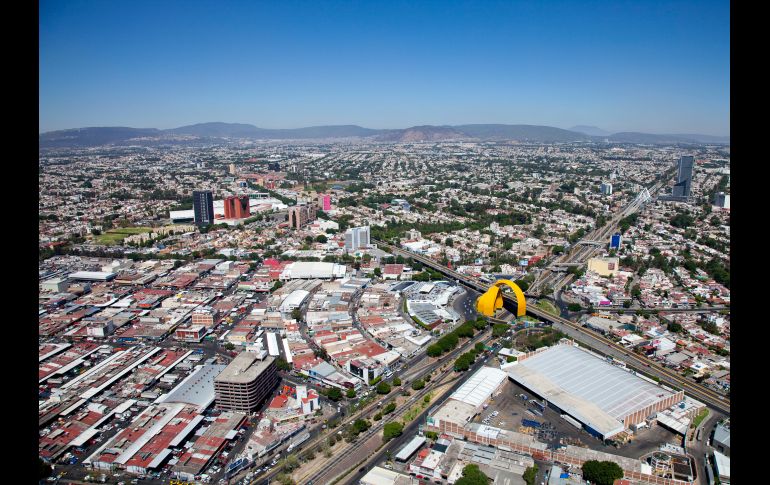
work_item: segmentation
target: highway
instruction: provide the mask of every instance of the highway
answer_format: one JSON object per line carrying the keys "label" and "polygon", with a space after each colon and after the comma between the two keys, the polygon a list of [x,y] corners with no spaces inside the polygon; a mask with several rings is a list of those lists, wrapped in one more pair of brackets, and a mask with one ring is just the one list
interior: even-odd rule
{"label": "highway", "polygon": [[534,296],[539,294],[545,288],[552,286],[553,292],[557,292],[575,276],[571,274],[566,275],[558,271],[554,271],[554,266],[581,266],[607,241],[611,234],[616,231],[621,220],[639,210],[663,185],[663,180],[659,180],[648,192],[646,188],[630,203],[619,212],[614,215],[604,226],[595,229],[574,245],[569,253],[565,253],[540,274],[528,289],[527,294]]}
{"label": "highway", "polygon": [[[611,355],[625,361],[629,366],[642,373],[659,378],[662,382],[682,389],[685,393],[717,410],[729,415],[730,411],[730,399],[712,390],[691,382],[678,374],[645,357],[633,353],[600,335],[585,329],[581,326],[564,318],[544,312],[533,305],[527,305],[527,313],[551,324],[598,353],[605,355]],[[481,292],[487,291],[490,286],[477,281],[448,268],[430,259],[418,254],[398,248],[383,242],[374,240],[375,243],[391,252],[410,257],[475,290]],[[503,293],[506,308],[516,308],[517,302],[509,295]]]}

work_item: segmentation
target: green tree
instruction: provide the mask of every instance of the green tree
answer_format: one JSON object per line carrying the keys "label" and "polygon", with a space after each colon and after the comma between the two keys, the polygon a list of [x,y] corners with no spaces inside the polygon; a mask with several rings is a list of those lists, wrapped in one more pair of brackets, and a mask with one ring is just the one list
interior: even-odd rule
{"label": "green tree", "polygon": [[397,376],[392,380],[393,385],[396,386],[400,386],[402,383],[401,379]]}
{"label": "green tree", "polygon": [[477,342],[474,347],[477,352],[480,353],[484,351],[485,347],[483,342]]}
{"label": "green tree", "polygon": [[290,454],[280,462],[279,467],[283,472],[290,473],[296,469],[300,466],[298,458],[294,454]]}
{"label": "green tree", "polygon": [[340,389],[335,387],[331,387],[327,392],[327,398],[333,401],[338,401],[343,398],[342,397],[342,393]]}
{"label": "green tree", "polygon": [[527,485],[534,485],[538,471],[537,463],[532,466],[533,467],[528,467],[523,474],[523,478]]}
{"label": "green tree", "polygon": [[299,321],[301,320],[302,316],[302,314],[300,308],[296,308],[292,310],[291,315],[292,319]]}
{"label": "green tree", "polygon": [[392,413],[396,409],[396,405],[394,401],[393,403],[392,401],[386,405],[383,410],[383,415]]}
{"label": "green tree", "polygon": [[482,472],[478,466],[479,465],[471,464],[467,465],[463,468],[462,477],[454,484],[459,485],[487,485],[490,479]]}
{"label": "green tree", "polygon": [[426,354],[430,357],[436,357],[440,356],[443,352],[442,347],[437,344],[433,344],[429,346],[428,346],[426,350]]}
{"label": "green tree", "polygon": [[468,353],[464,353],[455,361],[454,366],[455,371],[463,372],[468,370],[473,362],[474,359],[473,354]]}
{"label": "green tree", "polygon": [[391,387],[387,382],[383,381],[377,385],[376,389],[378,394],[382,394],[385,395],[391,392]]}
{"label": "green tree", "polygon": [[358,419],[354,422],[353,427],[356,432],[356,434],[367,431],[371,426],[371,424],[367,421],[362,419]]}
{"label": "green tree", "polygon": [[231,351],[235,349],[235,345],[233,343],[229,342],[227,342],[226,344],[225,342],[224,348],[229,351]]}
{"label": "green tree", "polygon": [[323,243],[327,243],[328,240],[326,236],[322,234],[320,235],[319,235],[315,238],[316,242]]}
{"label": "green tree", "polygon": [[576,303],[570,303],[568,306],[568,310],[572,312],[576,312],[582,310],[582,306],[580,304]]}
{"label": "green tree", "polygon": [[351,388],[346,391],[346,397],[350,399],[352,399],[356,397],[356,391],[353,389]]}
{"label": "green tree", "polygon": [[292,368],[291,364],[290,364],[283,358],[279,356],[276,360],[276,365],[279,371],[290,371]]}
{"label": "green tree", "polygon": [[424,388],[425,384],[423,380],[419,379],[413,381],[411,385],[412,389],[415,390],[419,390]]}
{"label": "green tree", "polygon": [[607,461],[588,460],[582,466],[583,478],[592,483],[598,485],[612,485],[616,479],[622,478],[624,474],[620,466],[613,462]]}
{"label": "green tree", "polygon": [[509,327],[507,324],[494,324],[493,327],[493,337],[499,337],[503,335],[508,331]]}
{"label": "green tree", "polygon": [[402,434],[404,425],[400,422],[392,422],[384,425],[383,430],[383,440],[386,442]]}
{"label": "green tree", "polygon": [[289,474],[283,473],[279,473],[276,477],[276,481],[282,485],[296,485],[296,483]]}
{"label": "green tree", "polygon": [[676,333],[682,333],[683,329],[682,325],[678,323],[673,322],[668,324],[668,331]]}

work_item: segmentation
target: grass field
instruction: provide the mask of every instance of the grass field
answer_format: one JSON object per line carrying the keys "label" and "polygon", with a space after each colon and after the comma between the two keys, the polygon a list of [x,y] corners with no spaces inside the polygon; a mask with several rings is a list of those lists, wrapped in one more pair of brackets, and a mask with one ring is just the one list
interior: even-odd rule
{"label": "grass field", "polygon": [[559,311],[551,302],[547,300],[541,299],[536,303],[536,307],[548,313],[555,315],[561,315]]}
{"label": "grass field", "polygon": [[707,417],[709,412],[707,408],[704,408],[694,419],[691,425],[692,430],[693,429],[697,428],[702,421]]}
{"label": "grass field", "polygon": [[128,236],[152,231],[153,227],[128,227],[124,228],[115,228],[110,230],[95,237],[95,241],[99,244],[110,245],[115,245],[119,243]]}

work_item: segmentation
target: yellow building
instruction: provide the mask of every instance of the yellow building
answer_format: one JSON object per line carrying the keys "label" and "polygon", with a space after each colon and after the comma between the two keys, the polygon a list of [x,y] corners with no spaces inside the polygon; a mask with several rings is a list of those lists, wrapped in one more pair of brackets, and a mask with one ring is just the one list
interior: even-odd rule
{"label": "yellow building", "polygon": [[587,269],[596,273],[602,276],[607,276],[615,274],[619,271],[619,258],[615,257],[605,257],[603,258],[593,258],[589,259]]}

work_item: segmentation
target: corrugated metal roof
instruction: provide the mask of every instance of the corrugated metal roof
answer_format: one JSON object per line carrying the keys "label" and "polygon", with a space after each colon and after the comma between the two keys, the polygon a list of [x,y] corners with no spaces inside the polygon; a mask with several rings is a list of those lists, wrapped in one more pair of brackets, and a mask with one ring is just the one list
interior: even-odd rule
{"label": "corrugated metal roof", "polygon": [[605,436],[621,431],[624,427],[620,420],[629,414],[669,397],[672,393],[639,378],[628,372],[615,367],[587,352],[570,345],[557,345],[523,361],[508,370],[508,374],[517,382],[530,389]]}
{"label": "corrugated metal roof", "polygon": [[507,377],[506,372],[496,368],[484,366],[477,371],[456,391],[452,394],[451,398],[477,407],[482,405],[500,385],[504,382]]}
{"label": "corrugated metal roof", "polygon": [[402,448],[396,456],[396,460],[405,461],[426,442],[426,438],[421,436],[415,436],[407,445]]}

